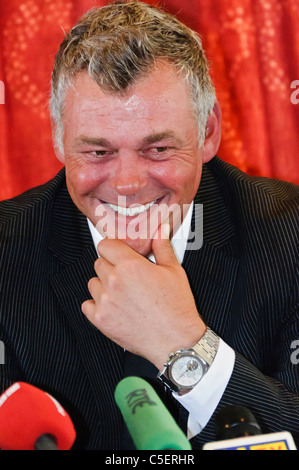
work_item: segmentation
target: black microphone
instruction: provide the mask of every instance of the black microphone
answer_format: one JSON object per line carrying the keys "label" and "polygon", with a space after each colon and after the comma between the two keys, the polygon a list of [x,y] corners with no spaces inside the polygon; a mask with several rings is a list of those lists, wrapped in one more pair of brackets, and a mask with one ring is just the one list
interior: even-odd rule
{"label": "black microphone", "polygon": [[216,415],[215,420],[215,428],[217,440],[224,440],[248,436],[260,435],[262,432],[260,427],[251,411],[243,406],[239,405],[232,405],[224,408]]}
{"label": "black microphone", "polygon": [[297,450],[293,438],[289,432],[285,431],[267,434],[263,434],[261,429],[251,411],[245,407],[240,405],[230,405],[220,411],[215,417],[215,429],[217,441],[208,443],[203,446],[203,450]]}

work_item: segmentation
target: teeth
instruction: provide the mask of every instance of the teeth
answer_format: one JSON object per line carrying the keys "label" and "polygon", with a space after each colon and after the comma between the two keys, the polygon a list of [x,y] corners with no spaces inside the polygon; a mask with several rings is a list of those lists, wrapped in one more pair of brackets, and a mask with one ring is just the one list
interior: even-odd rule
{"label": "teeth", "polygon": [[119,206],[108,203],[106,203],[110,208],[122,215],[126,216],[130,216],[130,217],[138,215],[143,212],[149,209],[156,201],[156,200],[147,204],[128,208]]}

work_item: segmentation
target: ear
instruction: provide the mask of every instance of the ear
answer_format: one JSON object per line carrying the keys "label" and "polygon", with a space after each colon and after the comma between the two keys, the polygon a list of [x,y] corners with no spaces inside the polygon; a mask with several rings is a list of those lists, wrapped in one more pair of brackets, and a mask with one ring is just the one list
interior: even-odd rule
{"label": "ear", "polygon": [[207,163],[216,155],[220,145],[221,137],[221,121],[222,117],[221,108],[219,103],[216,99],[213,110],[207,121],[206,128],[205,140],[203,146],[203,163]]}
{"label": "ear", "polygon": [[59,161],[63,164],[65,163],[65,156],[62,150],[57,144],[56,142],[57,128],[56,124],[52,118],[51,119],[52,136],[54,151],[56,156]]}

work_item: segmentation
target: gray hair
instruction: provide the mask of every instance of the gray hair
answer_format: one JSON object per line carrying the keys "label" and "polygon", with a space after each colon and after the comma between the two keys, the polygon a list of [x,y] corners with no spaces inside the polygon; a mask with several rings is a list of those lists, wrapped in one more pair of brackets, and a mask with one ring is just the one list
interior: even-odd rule
{"label": "gray hair", "polygon": [[178,75],[184,77],[189,87],[192,99],[195,116],[198,122],[199,145],[203,144],[205,136],[205,129],[208,116],[212,112],[215,100],[215,91],[208,70],[208,65],[199,36],[193,31],[173,16],[156,7],[137,1],[131,1],[127,2],[117,1],[106,6],[92,9],[86,13],[65,37],[56,56],[52,76],[50,106],[51,116],[56,125],[56,133],[54,137],[54,144],[63,154],[63,116],[64,100],[67,87],[71,85],[76,73],[87,70],[92,79],[104,90],[110,93],[124,94],[129,85],[133,84],[141,77],[149,72],[158,60],[164,60],[170,63],[177,69]]}

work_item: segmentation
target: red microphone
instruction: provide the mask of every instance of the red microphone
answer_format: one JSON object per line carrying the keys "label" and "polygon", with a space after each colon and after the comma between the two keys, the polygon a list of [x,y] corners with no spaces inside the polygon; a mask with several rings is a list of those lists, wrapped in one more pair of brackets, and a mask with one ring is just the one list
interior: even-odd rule
{"label": "red microphone", "polygon": [[22,382],[16,382],[3,393],[0,397],[0,449],[5,450],[69,450],[72,446],[76,437],[76,433],[72,422],[69,416],[60,404],[49,394],[29,384]]}

